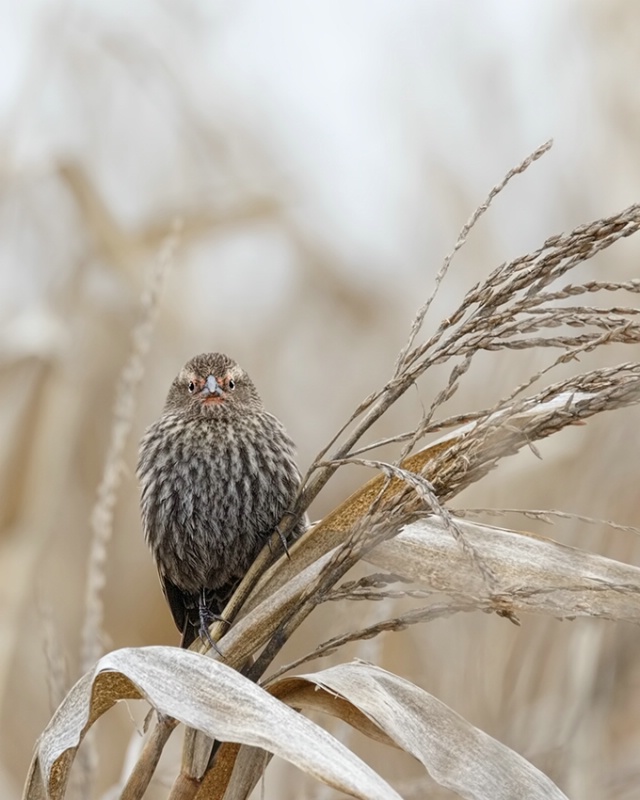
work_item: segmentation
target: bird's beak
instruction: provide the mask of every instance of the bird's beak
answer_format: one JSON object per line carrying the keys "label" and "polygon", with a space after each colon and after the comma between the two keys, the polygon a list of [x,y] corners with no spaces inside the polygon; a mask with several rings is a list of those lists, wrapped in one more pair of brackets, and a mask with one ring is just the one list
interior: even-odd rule
{"label": "bird's beak", "polygon": [[222,397],[222,389],[213,375],[209,375],[204,386],[202,390],[202,396],[207,397],[211,395],[218,397]]}

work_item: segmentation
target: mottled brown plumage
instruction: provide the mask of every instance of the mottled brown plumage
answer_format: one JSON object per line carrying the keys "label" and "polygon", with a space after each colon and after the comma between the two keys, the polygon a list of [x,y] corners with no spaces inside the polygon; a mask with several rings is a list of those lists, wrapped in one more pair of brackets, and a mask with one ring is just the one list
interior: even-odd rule
{"label": "mottled brown plumage", "polygon": [[[160,419],[147,430],[141,442],[138,471],[141,488],[141,508],[144,533],[156,561],[163,589],[186,648],[199,633],[206,636],[207,625],[224,607],[226,601],[286,512],[291,511],[300,480],[293,445],[281,423],[266,410],[249,376],[238,364],[224,354],[200,354],[187,363],[172,384]],[[299,533],[300,523],[292,533]]]}

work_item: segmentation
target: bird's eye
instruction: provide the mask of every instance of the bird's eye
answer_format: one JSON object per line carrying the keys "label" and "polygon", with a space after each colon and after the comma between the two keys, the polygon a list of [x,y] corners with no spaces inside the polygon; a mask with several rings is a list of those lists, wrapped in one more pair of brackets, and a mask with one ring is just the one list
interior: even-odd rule
{"label": "bird's eye", "polygon": [[234,380],[230,378],[228,381],[228,388],[229,390],[233,390],[235,387],[235,382]]}
{"label": "bird's eye", "polygon": [[195,383],[192,381],[191,380],[188,384],[188,389],[189,393],[193,393],[195,390]]}

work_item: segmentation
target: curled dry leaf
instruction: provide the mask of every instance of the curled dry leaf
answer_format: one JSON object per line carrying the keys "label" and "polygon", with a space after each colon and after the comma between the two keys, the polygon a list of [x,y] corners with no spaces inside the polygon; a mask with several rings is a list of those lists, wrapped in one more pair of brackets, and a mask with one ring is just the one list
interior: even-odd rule
{"label": "curled dry leaf", "polygon": [[409,524],[397,537],[383,543],[364,557],[368,562],[400,574],[416,582],[445,593],[473,596],[480,601],[490,600],[497,611],[543,613],[561,618],[589,616],[640,623],[640,568],[576,548],[564,545],[543,537],[456,519],[456,524],[477,554],[490,569],[495,582],[489,593],[475,566],[449,534],[444,523],[435,517]]}
{"label": "curled dry leaf", "polygon": [[320,710],[343,719],[366,734],[380,740],[395,744],[421,761],[433,779],[439,784],[470,800],[511,800],[516,797],[531,800],[562,800],[567,798],[551,780],[520,755],[481,731],[427,692],[406,680],[373,665],[360,662],[336,666],[320,672],[280,680],[271,687],[273,694],[295,708]]}
{"label": "curled dry leaf", "polygon": [[289,761],[305,772],[353,797],[399,800],[399,795],[368,766],[324,730],[277,700],[233,669],[204,656],[177,648],[160,646],[115,651],[105,656],[71,690],[38,741],[23,800],[57,799],[63,798],[75,752],[85,734],[98,717],[119,700],[145,698],[161,713],[167,715],[220,741],[230,741],[259,747]]}

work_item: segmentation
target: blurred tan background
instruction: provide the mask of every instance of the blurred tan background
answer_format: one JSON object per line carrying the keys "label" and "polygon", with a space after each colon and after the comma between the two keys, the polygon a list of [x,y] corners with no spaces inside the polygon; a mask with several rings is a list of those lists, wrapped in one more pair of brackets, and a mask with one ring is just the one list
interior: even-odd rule
{"label": "blurred tan background", "polygon": [[[146,276],[175,218],[183,220],[183,234],[165,284],[144,379],[140,387],[106,567],[104,648],[178,642],[139,528],[135,471],[137,440],[161,409],[170,382],[185,359],[202,350],[225,350],[241,362],[297,442],[303,470],[363,397],[388,378],[413,316],[459,229],[493,184],[540,143],[554,136],[554,150],[504,193],[465,247],[432,312],[431,325],[455,308],[463,292],[501,261],[528,252],[548,236],[640,200],[639,6],[631,0],[587,3],[357,0],[205,2],[201,0],[85,3],[4,0],[0,36],[0,620],[0,797],[18,798],[36,737],[50,718],[52,697],[78,678],[91,514],[108,444],[116,382],[127,356]],[[640,798],[640,674],[638,629],[602,622],[523,619],[521,627],[479,614],[380,638],[350,652],[404,674],[544,769],[571,798]],[[459,499],[458,505],[557,508],[638,525],[638,411],[630,408],[541,444],[542,461],[524,452]],[[482,359],[452,407],[468,411],[494,399],[538,365],[499,355]],[[630,534],[566,524],[545,533],[638,564],[640,548]],[[340,605],[311,617],[300,641],[317,642],[359,624],[393,614],[393,608]],[[98,797],[117,779],[132,722],[117,710],[101,729]],[[288,767],[274,763],[264,785],[266,798],[333,797]],[[385,755],[382,770],[406,797],[424,797],[429,785],[413,761]],[[640,244],[625,241],[585,270],[637,278]],[[428,377],[377,431],[384,435],[409,428],[432,396]],[[328,486],[312,513],[320,517],[368,475],[352,470]],[[360,752],[382,754],[355,741]]]}

